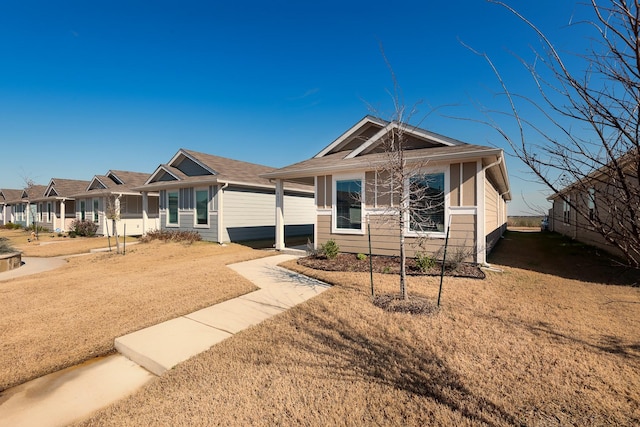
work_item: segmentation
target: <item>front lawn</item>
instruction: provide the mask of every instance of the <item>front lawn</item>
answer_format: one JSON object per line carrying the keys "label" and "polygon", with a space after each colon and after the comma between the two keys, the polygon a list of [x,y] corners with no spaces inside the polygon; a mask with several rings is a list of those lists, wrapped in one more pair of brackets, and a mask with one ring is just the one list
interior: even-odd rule
{"label": "front lawn", "polygon": [[[441,311],[424,316],[385,312],[371,303],[368,273],[316,271],[291,262],[287,266],[336,285],[331,289],[309,301],[238,334],[174,368],[132,396],[96,414],[83,425],[309,425],[456,425],[534,425],[627,426],[640,424],[640,288],[595,282],[591,273],[588,280],[576,280],[575,261],[587,266],[590,258],[578,258],[581,251],[559,251],[551,258],[538,253],[540,240],[554,236],[540,233],[507,233],[490,260],[505,272],[487,272],[487,280],[445,277]],[[433,277],[409,277],[408,292],[436,301],[439,279]],[[527,252],[543,265],[506,266],[510,253]],[[397,292],[397,276],[374,274],[378,292]]]}
{"label": "front lawn", "polygon": [[[220,246],[216,244],[201,242],[192,245],[153,242],[131,246],[124,256],[113,253],[102,253],[70,258],[68,264],[57,270],[0,282],[0,391],[28,380],[81,362],[90,358],[114,351],[114,338],[255,290],[255,286],[224,265],[267,255],[240,245]],[[73,243],[83,243],[74,238],[61,245],[70,245],[68,250],[74,252]]]}

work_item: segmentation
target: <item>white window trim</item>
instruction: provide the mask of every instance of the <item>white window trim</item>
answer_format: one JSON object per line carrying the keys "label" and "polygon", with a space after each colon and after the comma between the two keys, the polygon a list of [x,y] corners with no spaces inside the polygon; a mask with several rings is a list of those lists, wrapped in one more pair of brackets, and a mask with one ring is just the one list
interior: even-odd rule
{"label": "white window trim", "polygon": [[[449,225],[450,207],[450,173],[448,165],[447,167],[427,168],[414,175],[429,175],[442,173],[444,176],[444,228],[442,232],[434,231],[423,232],[412,230],[410,228],[409,212],[405,213],[405,232],[407,237],[421,237],[446,239],[446,232]],[[407,182],[405,186],[405,191],[409,191],[409,178],[407,178]]]}
{"label": "white window trim", "polygon": [[[365,197],[366,190],[365,172],[359,173],[332,175],[332,208],[331,206],[332,219],[331,230],[332,234],[340,234],[361,235],[365,235],[365,212],[366,208]],[[346,180],[361,180],[361,229],[347,229],[337,228],[337,181],[343,181]]]}
{"label": "white window trim", "polygon": [[[172,190],[166,190],[166,211],[165,226],[168,228],[180,228],[180,190],[178,189],[174,191]],[[170,193],[177,193],[178,197],[177,204],[177,223],[169,223],[170,214],[169,201],[169,197]]]}
{"label": "white window trim", "polygon": [[[193,216],[193,220],[194,228],[206,229],[210,229],[210,215],[211,207],[210,209],[211,200],[209,200],[210,192],[208,187],[194,187],[193,190],[193,199],[194,203]],[[206,219],[207,220],[206,224],[198,224],[197,221],[197,194],[198,191],[202,191],[206,192],[207,196]]]}

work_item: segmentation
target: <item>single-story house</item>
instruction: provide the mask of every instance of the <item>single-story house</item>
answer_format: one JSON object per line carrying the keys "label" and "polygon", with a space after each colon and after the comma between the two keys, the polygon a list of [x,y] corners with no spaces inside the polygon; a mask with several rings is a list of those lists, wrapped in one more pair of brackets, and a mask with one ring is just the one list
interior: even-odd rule
{"label": "single-story house", "polygon": [[[366,116],[310,159],[261,175],[276,182],[276,188],[281,188],[286,183],[311,184],[315,187],[314,240],[316,247],[332,238],[343,252],[368,253],[370,236],[373,253],[381,255],[399,255],[399,200],[405,200],[413,213],[404,218],[407,254],[413,257],[417,251],[435,253],[443,247],[448,229],[450,230],[449,253],[467,251],[465,258],[480,263],[486,263],[486,256],[506,229],[507,217],[506,203],[511,199],[510,189],[503,151],[497,148],[469,144],[419,128]],[[390,162],[396,162],[388,147],[389,141],[403,141],[403,156],[406,163],[406,187],[420,189],[430,197],[428,206],[407,194],[404,198],[392,190],[398,186],[391,181]],[[276,249],[285,248],[278,231]],[[281,201],[277,201],[276,212],[280,210]],[[369,219],[371,230],[369,236],[367,224]],[[413,215],[420,210],[421,215]]]}
{"label": "single-story house", "polygon": [[40,224],[44,227],[52,231],[64,232],[69,230],[71,223],[77,218],[76,211],[77,209],[74,195],[85,190],[89,184],[89,181],[57,178],[52,178],[43,193],[33,201],[37,204],[38,219]]}
{"label": "single-story house", "polygon": [[24,189],[0,189],[0,225],[4,225],[8,223],[15,223],[16,219],[16,206],[13,202],[22,201],[24,193]]}
{"label": "single-story house", "polygon": [[[625,257],[625,251],[640,264],[640,256],[633,247],[637,248],[638,234],[638,207],[640,200],[640,186],[637,172],[639,164],[638,155],[633,151],[582,176],[579,170],[574,175],[575,180],[547,198],[553,204],[548,213],[549,230],[559,233],[581,242],[597,247],[615,255]],[[629,245],[629,241],[636,244]]]}
{"label": "single-story house", "polygon": [[46,187],[42,185],[33,185],[21,190],[3,190],[3,212],[4,223],[10,222],[20,225],[24,227],[28,227],[32,225],[34,221],[38,221],[37,214],[37,206],[34,202],[37,198],[41,196]]}
{"label": "single-story house", "polygon": [[[161,164],[151,175],[145,184],[135,190],[159,193],[159,223],[162,230],[197,231],[205,241],[221,242],[275,239],[275,212],[273,208],[276,197],[273,183],[259,175],[276,170],[274,168],[180,148],[167,164]],[[288,236],[313,236],[313,213],[314,199],[312,186],[293,183],[284,187],[282,195],[287,205],[282,232]]]}
{"label": "single-story house", "polygon": [[95,175],[82,192],[74,194],[76,201],[76,218],[90,220],[99,225],[96,234],[105,235],[113,235],[112,215],[118,214],[119,218],[116,222],[118,235],[125,235],[134,236],[142,235],[151,230],[159,229],[159,207],[158,192],[142,192],[132,188],[142,186],[151,176],[147,173],[110,170],[104,175]]}

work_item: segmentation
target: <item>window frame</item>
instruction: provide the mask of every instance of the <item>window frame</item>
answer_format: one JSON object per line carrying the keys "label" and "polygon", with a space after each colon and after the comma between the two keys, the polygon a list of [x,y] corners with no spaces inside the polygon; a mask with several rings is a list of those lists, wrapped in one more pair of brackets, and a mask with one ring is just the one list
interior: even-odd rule
{"label": "window frame", "polygon": [[[210,195],[208,187],[197,187],[193,189],[194,211],[194,228],[210,228]],[[205,210],[206,224],[198,224],[198,200],[197,198],[198,192],[202,192],[206,193],[206,200],[207,198]]]}
{"label": "window frame", "polygon": [[98,198],[94,198],[93,201],[93,222],[97,224],[99,224],[99,200]]}
{"label": "window frame", "polygon": [[[407,237],[417,237],[446,238],[446,231],[449,224],[450,200],[450,180],[449,167],[443,167],[439,168],[429,168],[421,170],[410,177],[406,178],[405,189],[407,193],[410,191],[410,181],[417,176],[434,175],[443,174],[443,231],[432,230],[428,231],[411,230],[410,208],[405,214],[405,232]],[[406,197],[410,197],[410,194],[406,194]],[[408,203],[411,203],[410,198]]]}
{"label": "window frame", "polygon": [[[365,172],[359,173],[332,175],[332,219],[331,230],[332,234],[340,234],[363,235],[365,234],[365,211],[366,207],[365,198]],[[343,181],[356,181],[356,180],[360,181],[360,222],[360,229],[350,228],[338,228],[337,223],[337,183]]]}
{"label": "window frame", "polygon": [[[180,227],[180,190],[178,189],[174,191],[172,190],[166,190],[166,216],[165,225],[168,227]],[[176,194],[176,222],[170,222],[171,214],[171,209],[170,202],[171,194]]]}

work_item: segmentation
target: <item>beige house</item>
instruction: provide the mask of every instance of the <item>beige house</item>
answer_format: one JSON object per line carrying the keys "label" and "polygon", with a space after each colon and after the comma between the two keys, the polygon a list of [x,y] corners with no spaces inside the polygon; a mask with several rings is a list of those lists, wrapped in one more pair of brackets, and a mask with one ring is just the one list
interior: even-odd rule
{"label": "beige house", "polygon": [[83,191],[74,195],[76,202],[76,218],[83,220],[91,220],[99,226],[95,234],[104,235],[114,235],[113,222],[109,218],[108,213],[118,214],[119,218],[116,222],[118,235],[124,235],[135,236],[142,235],[151,230],[159,229],[159,205],[158,192],[143,192],[133,189],[144,184],[149,179],[150,174],[137,172],[110,170],[104,175],[95,175]]}
{"label": "beige house", "polygon": [[20,190],[11,190],[9,189],[0,191],[0,203],[2,206],[2,223],[5,224],[9,222],[26,227],[31,226],[34,222],[38,222],[37,213],[37,206],[35,202],[42,194],[46,187],[42,185],[33,185],[28,188]]}
{"label": "beige house", "polygon": [[[334,239],[343,252],[368,253],[368,242],[371,237],[373,253],[383,255],[399,255],[398,194],[390,194],[389,176],[382,171],[389,158],[383,147],[384,141],[401,130],[406,140],[404,153],[408,167],[416,167],[416,173],[407,179],[431,195],[438,202],[430,204],[418,222],[413,216],[405,221],[409,257],[417,251],[435,252],[444,245],[447,229],[450,233],[449,250],[466,251],[467,259],[480,263],[486,263],[486,256],[506,229],[507,215],[506,202],[511,199],[508,177],[502,149],[468,144],[418,128],[406,127],[368,115],[312,158],[262,175],[276,182],[276,193],[281,194],[285,181],[313,185],[315,190],[315,230],[314,243],[317,247],[330,239]],[[287,204],[281,197],[277,197],[276,217],[281,225],[282,210]],[[276,245],[277,249],[283,249],[282,226],[277,226]],[[369,221],[371,230],[369,235],[367,225]]]}
{"label": "beige house", "polygon": [[85,190],[90,181],[56,178],[52,178],[43,193],[32,201],[37,207],[37,212],[38,222],[44,227],[52,231],[64,232],[69,230],[70,224],[76,217],[76,203],[75,194]]}
{"label": "beige house", "polygon": [[8,223],[15,223],[16,219],[16,204],[22,202],[23,196],[26,193],[21,189],[0,189],[0,225],[4,225]]}

